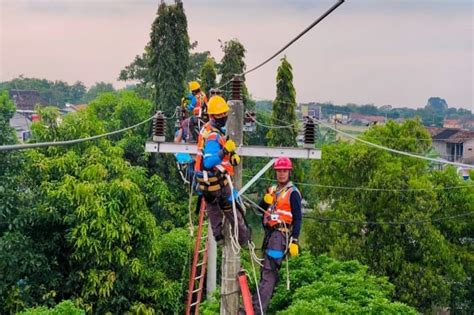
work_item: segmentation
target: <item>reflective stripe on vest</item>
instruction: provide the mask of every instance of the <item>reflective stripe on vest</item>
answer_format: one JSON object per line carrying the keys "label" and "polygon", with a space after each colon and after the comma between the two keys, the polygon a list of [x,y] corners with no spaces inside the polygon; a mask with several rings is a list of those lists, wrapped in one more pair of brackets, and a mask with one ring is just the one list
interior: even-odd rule
{"label": "reflective stripe on vest", "polygon": [[[222,148],[226,145],[226,140],[223,134],[216,128],[212,126],[210,122],[207,122],[203,127],[200,132],[198,139],[196,160],[195,167],[195,171],[201,172],[203,169],[204,148],[207,141],[210,140],[216,140],[219,136],[218,142]],[[230,163],[228,155],[225,155],[221,163],[221,164],[231,176],[234,174],[233,167]]]}
{"label": "reflective stripe on vest", "polygon": [[292,224],[293,216],[291,210],[291,205],[290,198],[293,191],[299,191],[290,181],[283,189],[276,193],[276,186],[272,186],[270,189],[270,193],[271,193],[276,201],[272,206],[275,208],[274,213],[279,214],[279,220],[287,224]]}

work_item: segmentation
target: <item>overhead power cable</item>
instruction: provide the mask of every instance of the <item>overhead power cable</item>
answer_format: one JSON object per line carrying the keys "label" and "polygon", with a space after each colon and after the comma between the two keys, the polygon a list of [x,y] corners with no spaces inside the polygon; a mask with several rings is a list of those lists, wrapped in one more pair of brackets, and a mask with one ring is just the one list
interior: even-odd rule
{"label": "overhead power cable", "polygon": [[[466,217],[473,215],[474,212],[472,211],[459,214],[442,217],[426,219],[422,220],[411,220],[395,222],[396,221],[366,221],[350,220],[308,215],[309,214],[303,214],[303,219],[310,219],[326,223],[327,222],[334,222],[343,224],[358,225],[391,225],[395,226],[402,225],[421,225],[444,221]],[[251,205],[262,213],[266,211],[247,196],[242,195]]]}
{"label": "overhead power cable", "polygon": [[[291,40],[279,50],[267,59],[258,65],[238,75],[239,76],[243,76],[252,72],[258,69],[269,62],[276,57],[309,31],[318,24],[331,13],[342,4],[346,0],[337,0],[339,1],[335,4],[322,15],[318,18],[301,32]],[[218,87],[221,89],[231,82],[230,80]]]}
{"label": "overhead power cable", "polygon": [[[449,190],[467,188],[474,188],[474,185],[465,185],[442,187],[420,188],[393,189],[387,188],[378,188],[362,187],[340,186],[326,185],[314,183],[310,183],[292,182],[296,185],[301,186],[305,186],[325,188],[333,189],[348,190],[372,191],[396,192],[424,191],[445,190]],[[277,182],[276,180],[264,178],[259,178],[258,180],[268,181],[273,182]],[[250,178],[251,176],[242,175],[243,177]]]}
{"label": "overhead power cable", "polygon": [[128,130],[133,129],[142,125],[148,122],[156,116],[154,115],[145,120],[132,126],[106,133],[89,137],[70,140],[63,141],[59,141],[36,143],[24,144],[6,145],[0,146],[0,151],[8,151],[17,150],[32,149],[41,147],[56,146],[77,144],[80,143],[95,140],[101,138],[110,136],[124,132]]}
{"label": "overhead power cable", "polygon": [[465,164],[437,159],[423,156],[407,152],[401,151],[380,145],[367,141],[335,128],[330,125],[325,123],[320,120],[313,118],[316,122],[343,135],[352,139],[373,147],[384,150],[394,153],[411,157],[426,160],[443,164],[447,164],[460,167],[469,168],[474,168],[474,165]]}
{"label": "overhead power cable", "polygon": [[474,212],[470,211],[472,212],[467,212],[455,215],[448,216],[429,219],[422,220],[402,221],[398,222],[386,221],[385,222],[381,221],[364,221],[348,220],[333,218],[321,217],[317,217],[309,215],[303,215],[303,218],[307,219],[311,219],[322,222],[334,222],[343,224],[358,225],[392,225],[396,226],[401,225],[420,225],[427,224],[461,218],[473,215]]}

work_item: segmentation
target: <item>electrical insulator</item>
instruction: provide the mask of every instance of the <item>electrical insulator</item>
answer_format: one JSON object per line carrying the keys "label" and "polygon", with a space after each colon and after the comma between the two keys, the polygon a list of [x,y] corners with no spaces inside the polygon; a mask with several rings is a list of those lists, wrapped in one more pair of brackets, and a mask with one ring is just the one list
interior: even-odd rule
{"label": "electrical insulator", "polygon": [[242,77],[235,75],[231,81],[231,96],[230,100],[242,100],[242,83],[243,85]]}
{"label": "electrical insulator", "polygon": [[165,142],[165,134],[166,122],[166,118],[163,113],[160,110],[155,116],[153,120],[153,141],[158,142]]}
{"label": "electrical insulator", "polygon": [[244,131],[251,132],[255,132],[256,130],[256,122],[255,124],[256,118],[256,113],[252,111],[246,111],[244,117]]}
{"label": "electrical insulator", "polygon": [[304,145],[302,145],[306,148],[314,148],[315,142],[315,125],[314,120],[307,116],[304,131]]}

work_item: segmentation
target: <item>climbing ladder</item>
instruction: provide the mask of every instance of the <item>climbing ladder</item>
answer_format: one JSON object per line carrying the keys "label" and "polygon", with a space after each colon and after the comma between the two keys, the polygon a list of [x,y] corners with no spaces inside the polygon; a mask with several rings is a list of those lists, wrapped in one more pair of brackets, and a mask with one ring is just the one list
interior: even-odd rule
{"label": "climbing ladder", "polygon": [[203,197],[202,199],[199,214],[199,223],[195,242],[193,259],[192,264],[189,281],[189,285],[186,308],[186,315],[199,314],[199,306],[201,302],[202,294],[204,286],[205,277],[207,261],[208,257],[207,253],[208,247],[208,240],[207,233],[204,233],[203,229],[205,226],[205,202]]}

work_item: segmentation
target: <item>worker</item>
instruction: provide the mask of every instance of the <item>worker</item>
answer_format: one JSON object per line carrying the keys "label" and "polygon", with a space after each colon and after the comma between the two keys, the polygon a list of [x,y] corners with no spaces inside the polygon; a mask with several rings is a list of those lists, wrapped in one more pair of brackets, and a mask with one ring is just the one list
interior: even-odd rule
{"label": "worker", "polygon": [[188,83],[188,88],[189,86],[190,93],[187,97],[190,101],[190,103],[188,107],[188,109],[192,111],[194,116],[201,118],[202,117],[206,114],[207,99],[206,95],[201,89],[201,88],[200,84],[196,81],[192,81]]}
{"label": "worker", "polygon": [[263,199],[260,203],[260,207],[265,210],[263,217],[263,224],[265,232],[264,242],[262,248],[264,252],[264,260],[261,273],[261,277],[257,292],[253,295],[252,300],[253,306],[256,314],[265,314],[267,309],[275,287],[278,281],[279,272],[284,258],[288,253],[292,256],[297,256],[299,252],[298,241],[300,233],[302,221],[302,213],[301,208],[302,198],[300,192],[290,180],[291,171],[293,168],[291,160],[286,157],[279,157],[274,164],[274,169],[276,173],[277,185],[268,188],[266,193]]}
{"label": "worker", "polygon": [[210,117],[210,121],[205,124],[201,130],[198,139],[197,153],[195,163],[195,174],[197,181],[198,192],[203,194],[206,202],[207,212],[215,239],[220,245],[223,241],[223,216],[229,221],[233,229],[238,225],[238,241],[240,245],[245,245],[250,238],[249,230],[242,215],[240,207],[236,205],[237,210],[235,214],[238,222],[234,222],[234,209],[233,204],[234,192],[231,191],[230,184],[226,175],[232,176],[234,172],[234,167],[240,163],[240,156],[235,152],[236,146],[234,141],[226,139],[225,130],[225,126],[228,116],[229,107],[226,101],[220,96],[212,96],[208,103],[208,113]]}

